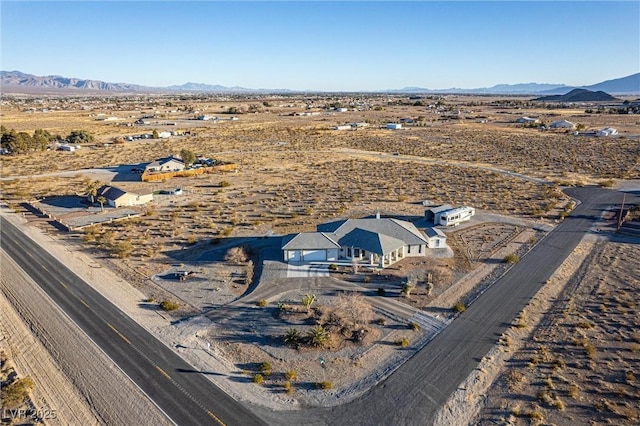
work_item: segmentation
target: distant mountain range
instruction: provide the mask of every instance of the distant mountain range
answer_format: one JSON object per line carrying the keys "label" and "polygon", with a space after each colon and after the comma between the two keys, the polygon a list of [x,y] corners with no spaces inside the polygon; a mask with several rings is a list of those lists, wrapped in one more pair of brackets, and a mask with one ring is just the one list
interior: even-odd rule
{"label": "distant mountain range", "polygon": [[[119,93],[134,93],[139,92],[148,93],[187,92],[236,93],[296,93],[289,89],[253,89],[235,86],[231,87],[190,82],[185,84],[166,87],[153,87],[124,83],[111,83],[95,80],[72,78],[53,75],[47,76],[37,76],[17,71],[0,71],[0,85],[4,93],[28,92],[33,93],[65,91],[65,92],[90,91],[101,91]],[[456,88],[444,89],[430,89],[418,87],[407,87],[400,89],[392,89],[369,92],[382,93],[403,93],[418,94],[422,93],[493,94],[547,95],[566,94],[574,89],[584,89],[594,91],[601,91],[614,94],[640,94],[640,72],[632,75],[616,79],[605,81],[588,86],[576,87],[563,84],[545,84],[533,83],[511,84],[501,84],[487,88],[465,89]]]}
{"label": "distant mountain range", "polygon": [[542,84],[536,83],[506,84],[501,84],[486,88],[464,89],[457,88],[441,89],[436,90],[416,87],[406,87],[402,89],[398,89],[388,90],[388,92],[403,93],[447,93],[470,94],[550,94],[566,94],[575,89],[584,89],[594,91],[602,91],[615,94],[640,94],[640,72],[632,75],[616,79],[608,80],[588,86],[582,86],[578,87],[561,84]]}

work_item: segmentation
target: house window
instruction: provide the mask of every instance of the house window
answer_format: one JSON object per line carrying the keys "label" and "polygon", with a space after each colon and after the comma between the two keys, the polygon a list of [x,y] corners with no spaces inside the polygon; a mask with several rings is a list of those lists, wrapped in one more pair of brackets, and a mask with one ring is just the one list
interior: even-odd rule
{"label": "house window", "polygon": [[441,240],[437,239],[435,241],[435,246],[438,247],[440,246],[440,241]]}
{"label": "house window", "polygon": [[422,253],[422,245],[419,245],[418,248],[418,252],[419,254]]}
{"label": "house window", "polygon": [[354,257],[359,258],[360,256],[360,249],[356,249],[358,248],[354,249]]}
{"label": "house window", "polygon": [[350,257],[352,256],[351,249],[352,248],[347,248],[347,256]]}
{"label": "house window", "polygon": [[410,254],[411,252],[411,247],[413,246],[409,245],[408,248],[407,253]]}

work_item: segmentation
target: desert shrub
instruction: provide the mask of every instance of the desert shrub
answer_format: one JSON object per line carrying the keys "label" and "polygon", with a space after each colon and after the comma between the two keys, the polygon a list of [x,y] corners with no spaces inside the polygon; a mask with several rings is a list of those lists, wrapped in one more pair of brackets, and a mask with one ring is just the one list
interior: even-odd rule
{"label": "desert shrub", "polygon": [[578,327],[584,329],[591,329],[593,328],[593,324],[592,324],[587,321],[581,321],[577,323],[577,325]]}
{"label": "desert shrub", "polygon": [[407,347],[410,343],[409,339],[405,336],[404,336],[401,338],[396,340],[394,343],[397,346],[403,347]]}
{"label": "desert shrub", "polygon": [[510,255],[506,255],[503,259],[503,262],[508,264],[512,264],[516,263],[520,260],[518,256],[515,254],[508,254]]}
{"label": "desert shrub", "polygon": [[253,377],[253,383],[260,384],[261,384],[264,382],[264,378],[262,374],[256,373]]}
{"label": "desert shrub", "polygon": [[265,299],[261,299],[255,303],[257,304],[256,305],[260,307],[265,307],[267,305],[267,301]]}
{"label": "desert shrub", "polygon": [[293,393],[293,389],[292,385],[290,381],[286,381],[283,383],[283,387],[286,393],[289,395]]}
{"label": "desert shrub", "polygon": [[411,329],[415,331],[419,331],[421,329],[420,325],[416,322],[410,322],[408,325],[410,329]]}
{"label": "desert shrub", "polygon": [[266,362],[262,362],[259,366],[259,369],[262,374],[266,376],[268,376],[271,374],[272,368],[271,364],[269,362],[265,361]]}
{"label": "desert shrub", "polygon": [[339,267],[335,264],[333,263],[329,265],[328,268],[331,271],[336,271],[338,268]]}
{"label": "desert shrub", "polygon": [[29,396],[29,393],[35,384],[29,376],[26,377],[14,380],[14,381],[7,385],[3,385],[0,394],[0,400],[3,407],[16,407],[23,404]]}
{"label": "desert shrub", "polygon": [[315,347],[323,347],[328,343],[329,335],[328,331],[321,326],[318,325],[313,327],[308,331],[307,336],[307,341],[310,346]]}
{"label": "desert shrub", "polygon": [[377,324],[381,325],[385,325],[386,323],[386,319],[384,317],[380,317],[376,319]]}
{"label": "desert shrub", "polygon": [[295,370],[287,370],[284,374],[285,379],[288,381],[296,380],[297,378],[297,374]]}
{"label": "desert shrub", "polygon": [[579,388],[575,383],[571,383],[573,384],[570,384],[567,393],[568,391],[568,396],[574,399],[576,399],[578,396],[579,392]]}
{"label": "desert shrub", "polygon": [[283,337],[283,341],[287,344],[291,346],[295,346],[296,345],[300,342],[301,336],[300,332],[297,329],[291,328],[287,330],[287,331]]}
{"label": "desert shrub", "polygon": [[384,296],[386,294],[386,290],[383,288],[378,288],[377,290],[377,294],[380,296]]}
{"label": "desert shrub", "polygon": [[219,183],[219,186],[224,188],[225,187],[229,187],[231,185],[229,181],[224,180]]}
{"label": "desert shrub", "polygon": [[363,281],[365,283],[370,283],[371,279],[370,276],[364,276]]}
{"label": "desert shrub", "polygon": [[163,300],[159,305],[160,308],[164,311],[171,311],[175,310],[179,308],[179,304],[175,302],[168,300]]}
{"label": "desert shrub", "polygon": [[332,388],[333,387],[332,382],[326,380],[322,382],[317,382],[315,385],[316,388],[324,390],[328,390]]}
{"label": "desert shrub", "polygon": [[464,302],[460,301],[459,301],[453,306],[453,310],[458,313],[461,313],[465,311],[466,309]]}
{"label": "desert shrub", "polygon": [[227,252],[224,257],[225,261],[233,263],[243,263],[247,261],[249,257],[244,247],[231,247]]}
{"label": "desert shrub", "polygon": [[133,246],[130,240],[123,240],[125,241],[120,241],[115,244],[112,248],[113,253],[120,258],[128,258],[133,251]]}

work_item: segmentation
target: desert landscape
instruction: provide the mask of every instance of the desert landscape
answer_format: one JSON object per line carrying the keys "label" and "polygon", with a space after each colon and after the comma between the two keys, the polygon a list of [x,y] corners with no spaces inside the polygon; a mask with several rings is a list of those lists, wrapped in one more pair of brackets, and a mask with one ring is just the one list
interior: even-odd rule
{"label": "desert landscape", "polygon": [[[592,104],[564,105],[535,102],[526,97],[442,95],[278,96],[219,95],[199,96],[147,95],[42,98],[15,95],[2,97],[2,130],[31,133],[44,128],[52,137],[50,150],[1,156],[3,214],[60,257],[81,277],[201,371],[213,372],[207,377],[236,399],[278,411],[343,404],[365,393],[425,345],[501,275],[569,214],[576,203],[561,190],[569,186],[636,187],[640,176],[640,121],[637,114],[601,113],[612,105]],[[463,414],[465,403],[452,399],[454,417],[478,424],[598,423],[629,424],[637,423],[639,343],[636,307],[638,287],[638,237],[616,235],[615,211],[601,221],[597,243],[586,240],[577,256],[554,275],[552,295],[542,299],[536,315],[527,308],[495,349],[502,355],[486,360],[486,387],[466,400],[487,394],[483,402]],[[282,259],[281,240],[286,234],[315,231],[317,225],[339,219],[381,216],[423,222],[426,205],[474,206],[477,214],[468,222],[444,230],[449,250],[403,259],[384,269],[356,268],[349,261],[318,269],[290,266]],[[226,169],[204,167],[201,174],[146,181],[133,170],[184,152],[226,163]],[[29,404],[40,409],[55,385],[38,383],[38,366],[25,360],[16,337],[21,330],[2,329],[3,371],[18,365],[18,376],[35,378]],[[108,184],[136,194],[153,194],[153,200],[143,205],[116,208],[91,198],[91,189]],[[615,137],[576,136],[573,130],[543,128],[555,120],[570,120],[583,132],[609,127],[618,129]],[[53,141],[81,128],[94,138],[74,151],[61,151]],[[537,126],[522,125],[519,117],[538,117]],[[82,405],[83,393],[69,389],[68,396]],[[92,416],[90,409],[84,406],[77,416]],[[402,123],[401,129],[389,129],[386,123]],[[64,375],[46,381],[65,381]]]}

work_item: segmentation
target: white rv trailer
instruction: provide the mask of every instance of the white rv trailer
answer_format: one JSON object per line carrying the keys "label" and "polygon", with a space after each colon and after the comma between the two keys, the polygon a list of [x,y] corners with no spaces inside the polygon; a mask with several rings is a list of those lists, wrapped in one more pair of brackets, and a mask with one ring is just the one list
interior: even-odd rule
{"label": "white rv trailer", "polygon": [[465,206],[447,211],[440,216],[440,225],[449,226],[456,226],[462,222],[470,220],[475,214],[475,209],[472,207]]}

